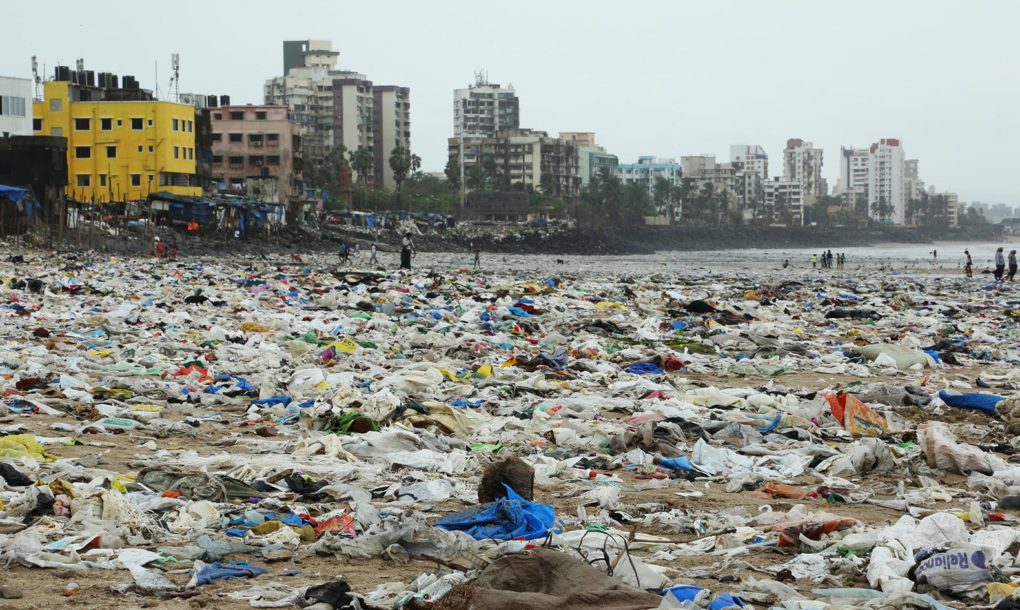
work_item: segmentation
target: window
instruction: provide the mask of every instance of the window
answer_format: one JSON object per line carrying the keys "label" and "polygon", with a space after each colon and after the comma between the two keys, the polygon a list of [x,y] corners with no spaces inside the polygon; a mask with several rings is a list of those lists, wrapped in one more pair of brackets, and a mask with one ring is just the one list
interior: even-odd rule
{"label": "window", "polygon": [[130,182],[131,186],[136,187],[141,186],[141,174],[130,174]]}
{"label": "window", "polygon": [[188,150],[189,152],[189,160],[193,160],[194,158],[194,148],[190,148],[190,146]]}
{"label": "window", "polygon": [[75,131],[91,131],[91,118],[74,118]]}
{"label": "window", "polygon": [[143,118],[136,117],[130,119],[131,123],[131,130],[143,130]]}
{"label": "window", "polygon": [[222,113],[216,112],[218,113],[213,113],[213,120],[222,120]]}
{"label": "window", "polygon": [[243,166],[244,162],[244,157],[240,156],[230,156],[229,159],[229,164],[232,166]]}
{"label": "window", "polygon": [[144,148],[142,145],[139,145],[138,147],[138,151],[139,153],[143,152]]}
{"label": "window", "polygon": [[179,122],[178,119],[174,118],[173,120],[172,118],[172,130],[174,131],[178,131],[178,126]]}
{"label": "window", "polygon": [[229,141],[232,142],[242,142],[242,135],[244,134],[238,133],[230,133],[229,136]]}
{"label": "window", "polygon": [[113,122],[112,118],[100,118],[100,129],[103,131],[108,131],[112,130],[112,122]]}
{"label": "window", "polygon": [[76,177],[76,186],[81,187],[90,187],[90,175],[86,174],[77,174]]}
{"label": "window", "polygon": [[211,134],[211,140],[215,142],[223,141],[222,140],[222,134],[220,133],[215,133]]}
{"label": "window", "polygon": [[42,131],[43,127],[42,126],[42,119],[40,118],[33,118],[33,131]]}
{"label": "window", "polygon": [[107,185],[107,176],[105,175],[100,175],[98,176],[99,180],[99,186],[102,187],[106,187]]}
{"label": "window", "polygon": [[75,158],[82,159],[87,159],[91,158],[91,146],[75,146]]}
{"label": "window", "polygon": [[277,166],[280,164],[280,155],[269,155],[266,160],[268,165],[272,165]]}
{"label": "window", "polygon": [[148,119],[147,121],[147,125],[150,127],[154,126],[153,125],[153,121],[152,119]]}
{"label": "window", "polygon": [[24,117],[25,115],[25,97],[7,96],[0,96],[0,115]]}
{"label": "window", "polygon": [[249,134],[248,138],[248,142],[250,146],[255,147],[261,147],[263,144],[263,138],[262,134]]}
{"label": "window", "polygon": [[192,120],[188,120],[187,123],[187,131],[189,132],[193,132],[193,122]]}
{"label": "window", "polygon": [[58,127],[54,127],[56,128],[51,128],[51,136],[56,137],[63,137],[63,135],[62,128]]}
{"label": "window", "polygon": [[50,111],[58,112],[62,110],[62,98],[52,98],[50,101]]}
{"label": "window", "polygon": [[179,147],[174,145],[173,149],[173,153],[174,159],[179,159]]}
{"label": "window", "polygon": [[122,128],[123,124],[122,120],[118,119],[117,122],[117,126]]}
{"label": "window", "polygon": [[223,157],[220,155],[213,155],[212,158],[212,164],[214,165],[218,165],[222,164]]}
{"label": "window", "polygon": [[244,112],[242,111],[232,111],[231,113],[230,111],[230,116],[231,120],[244,120]]}
{"label": "window", "polygon": [[256,120],[266,120],[267,118],[267,112],[263,111],[256,111],[255,116]]}
{"label": "window", "polygon": [[279,134],[275,133],[268,133],[270,134],[266,134],[267,141],[270,143],[277,143],[279,140]]}
{"label": "window", "polygon": [[112,159],[117,157],[117,146],[107,145],[106,148],[106,157]]}
{"label": "window", "polygon": [[154,147],[151,145],[149,145],[148,148],[148,152],[151,153],[154,151]]}

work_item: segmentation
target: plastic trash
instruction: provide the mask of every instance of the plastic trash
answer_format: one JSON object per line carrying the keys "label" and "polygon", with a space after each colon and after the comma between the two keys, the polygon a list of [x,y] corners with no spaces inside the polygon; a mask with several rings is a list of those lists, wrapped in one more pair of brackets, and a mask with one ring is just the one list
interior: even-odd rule
{"label": "plastic trash", "polygon": [[966,409],[982,411],[990,415],[996,415],[996,406],[1006,398],[1000,395],[983,393],[972,393],[960,394],[952,393],[946,390],[943,390],[938,393],[939,398],[949,406]]}
{"label": "plastic trash", "polygon": [[489,539],[506,540],[517,538],[528,540],[547,536],[550,531],[554,531],[554,510],[551,506],[526,500],[515,492],[512,488],[504,484],[506,497],[464,512],[444,517],[436,522],[436,526],[444,529],[462,531],[479,540]]}

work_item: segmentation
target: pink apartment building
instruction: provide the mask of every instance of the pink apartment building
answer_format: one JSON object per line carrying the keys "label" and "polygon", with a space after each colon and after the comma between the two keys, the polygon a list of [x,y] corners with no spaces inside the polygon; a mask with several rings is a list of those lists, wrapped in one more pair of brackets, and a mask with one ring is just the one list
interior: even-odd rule
{"label": "pink apartment building", "polygon": [[248,178],[277,178],[278,201],[282,203],[302,196],[302,168],[300,127],[290,118],[287,106],[267,105],[240,105],[209,108],[212,136],[212,178],[228,190],[244,192]]}

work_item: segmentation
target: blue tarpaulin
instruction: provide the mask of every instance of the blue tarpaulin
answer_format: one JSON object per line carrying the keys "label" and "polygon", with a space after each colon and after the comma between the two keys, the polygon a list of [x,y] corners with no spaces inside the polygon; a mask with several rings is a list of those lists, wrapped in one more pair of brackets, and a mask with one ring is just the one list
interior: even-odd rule
{"label": "blue tarpaulin", "polygon": [[4,185],[0,185],[0,199],[5,199],[14,202],[18,202],[22,199],[30,194],[29,189]]}
{"label": "blue tarpaulin", "polygon": [[988,393],[976,393],[954,394],[944,390],[939,391],[939,398],[948,405],[953,407],[981,411],[994,416],[996,405],[1006,397]]}
{"label": "blue tarpaulin", "polygon": [[435,526],[448,530],[462,531],[478,540],[490,539],[507,540],[522,538],[528,540],[544,537],[554,525],[555,516],[553,507],[545,504],[529,501],[520,496],[511,488],[504,484],[507,497],[440,519]]}

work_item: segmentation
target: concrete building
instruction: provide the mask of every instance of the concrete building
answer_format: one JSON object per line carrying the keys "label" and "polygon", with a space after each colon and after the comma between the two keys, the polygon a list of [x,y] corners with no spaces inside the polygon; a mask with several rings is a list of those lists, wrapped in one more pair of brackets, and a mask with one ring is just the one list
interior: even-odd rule
{"label": "concrete building", "polygon": [[374,175],[376,188],[395,189],[396,183],[389,161],[391,153],[398,147],[411,151],[410,88],[387,85],[374,87],[373,92],[373,125],[375,145],[374,150]]}
{"label": "concrete building", "polygon": [[798,226],[803,225],[805,200],[802,182],[782,179],[776,176],[772,179],[764,182],[764,199],[766,208],[772,211],[772,222]]}
{"label": "concrete building", "polygon": [[744,203],[741,198],[746,189],[742,175],[742,170],[732,163],[718,163],[714,155],[681,156],[680,163],[683,169],[683,178],[692,180],[694,185],[698,192],[704,189],[705,184],[711,184],[716,193],[726,193],[729,199],[729,205],[735,209],[739,209]]}
{"label": "concrete building", "polygon": [[476,74],[476,83],[466,88],[454,90],[454,137],[469,137],[476,136],[493,137],[500,131],[520,128],[520,119],[519,100],[512,86],[504,88],[498,84],[490,83],[483,74]]}
{"label": "concrete building", "polygon": [[602,175],[616,175],[618,171],[619,161],[617,156],[609,153],[602,147],[595,144],[595,134],[591,132],[560,132],[559,138],[565,142],[569,142],[578,147],[578,175],[580,179],[582,188],[588,185],[595,176]]}
{"label": "concrete building", "polygon": [[925,191],[925,186],[919,175],[919,161],[915,159],[909,159],[904,161],[904,179],[905,197],[908,202],[913,199],[919,199]]}
{"label": "concrete building", "polygon": [[267,195],[258,197],[261,201],[282,203],[303,196],[300,126],[290,119],[288,108],[284,106],[258,105],[241,106],[227,106],[209,109],[212,134],[212,177],[223,189],[245,193],[247,182],[252,179],[276,178],[275,197]]}
{"label": "concrete building", "polygon": [[150,91],[141,89],[133,77],[125,75],[119,88],[116,75],[99,73],[98,85],[93,71],[71,71],[68,67],[57,66],[54,80],[43,83],[43,99],[33,102],[33,134],[39,136],[62,136],[68,139],[68,194],[81,201],[111,202],[144,200],[150,193],[163,191],[178,195],[197,196],[202,193],[196,175],[195,110],[191,105],[154,100]]}
{"label": "concrete building", "polygon": [[[510,129],[500,131],[493,137],[464,137],[464,167],[468,190],[500,190],[501,184],[519,185],[532,188],[547,195],[570,199],[578,196],[581,184],[578,169],[578,147],[572,142],[549,136],[547,132],[528,129]],[[457,159],[460,153],[461,137],[448,138],[448,153],[450,158]],[[488,175],[487,168],[495,170],[496,175]]]}
{"label": "concrete building", "polygon": [[[657,184],[663,179],[670,187],[677,186],[681,183],[682,174],[681,165],[673,158],[660,158],[652,156],[639,156],[637,163],[627,164],[619,164],[617,168],[617,174],[623,184],[636,184],[648,192],[649,201],[654,201]],[[661,215],[676,218],[681,215],[682,209],[674,210],[656,210]]]}
{"label": "concrete building", "polygon": [[28,79],[0,76],[0,137],[17,136],[33,136],[33,100],[32,81]]}
{"label": "concrete building", "polygon": [[825,180],[822,176],[823,158],[823,151],[814,147],[812,143],[798,138],[787,139],[784,155],[783,180],[787,182],[799,182],[803,187],[803,192],[806,205],[812,205],[815,201],[828,194],[828,188]]}
{"label": "concrete building", "polygon": [[[869,147],[868,184],[868,210],[872,218],[898,225],[905,224],[906,209],[905,166],[904,152],[899,139],[891,138],[883,138]],[[888,213],[884,215],[877,209],[880,203],[890,207]]]}
{"label": "concrete building", "polygon": [[306,40],[302,41],[283,41],[284,75],[267,80],[264,87],[264,102],[268,105],[282,105],[288,107],[301,128],[303,150],[305,162],[315,162],[324,158],[337,142],[334,138],[334,92],[333,81],[339,79],[366,79],[363,74],[335,69],[338,54],[329,41]]}
{"label": "concrete building", "polygon": [[764,184],[768,179],[768,155],[760,145],[752,145],[740,144],[730,146],[730,163],[738,173],[738,179],[736,187],[738,192],[736,193],[738,205],[743,211],[745,220],[750,219],[753,215],[753,210],[764,203]]}

